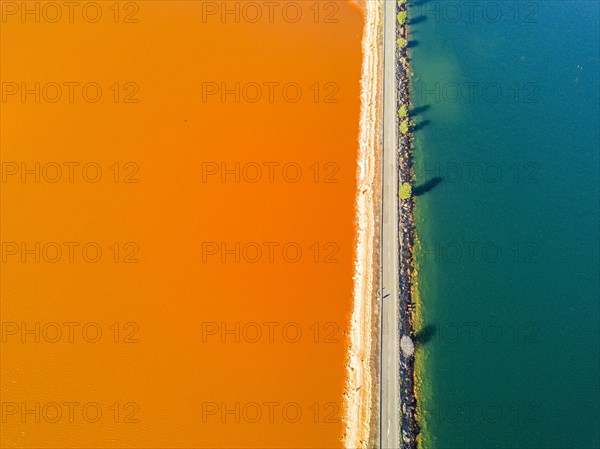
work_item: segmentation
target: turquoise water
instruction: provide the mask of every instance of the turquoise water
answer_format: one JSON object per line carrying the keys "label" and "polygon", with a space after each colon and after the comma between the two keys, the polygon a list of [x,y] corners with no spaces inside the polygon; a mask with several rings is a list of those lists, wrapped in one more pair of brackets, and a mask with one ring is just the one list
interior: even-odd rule
{"label": "turquoise water", "polygon": [[513,448],[535,449],[600,447],[600,376],[599,237],[600,9],[597,1],[484,1],[415,1],[411,4],[412,98],[416,108],[415,169],[417,180],[416,224],[422,247],[419,256],[423,327],[419,356],[424,362],[419,414],[424,424],[424,440],[426,447],[462,449]]}

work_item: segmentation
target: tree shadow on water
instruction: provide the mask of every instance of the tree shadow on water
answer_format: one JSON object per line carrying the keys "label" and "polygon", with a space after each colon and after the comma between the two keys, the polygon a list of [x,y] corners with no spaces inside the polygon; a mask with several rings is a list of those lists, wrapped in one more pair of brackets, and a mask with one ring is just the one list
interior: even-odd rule
{"label": "tree shadow on water", "polygon": [[420,196],[430,191],[443,181],[443,177],[435,177],[431,179],[420,185],[413,187],[412,191],[415,196]]}
{"label": "tree shadow on water", "polygon": [[416,124],[415,125],[413,129],[414,132],[420,131],[421,130],[430,124],[432,122],[429,120],[423,120]]}
{"label": "tree shadow on water", "polygon": [[419,41],[417,40],[409,40],[407,44],[407,48],[413,48],[419,45]]}
{"label": "tree shadow on water", "polygon": [[416,107],[410,110],[410,116],[415,117],[425,112],[430,109],[431,106],[429,105],[424,105],[422,106]]}
{"label": "tree shadow on water", "polygon": [[436,333],[436,326],[432,324],[433,325],[427,325],[414,335],[414,340],[416,345],[424,345],[428,343],[428,342],[432,340]]}
{"label": "tree shadow on water", "polygon": [[[420,15],[408,20],[408,24],[411,25],[415,25],[426,21],[427,17],[424,15]],[[411,31],[411,35],[415,33]]]}

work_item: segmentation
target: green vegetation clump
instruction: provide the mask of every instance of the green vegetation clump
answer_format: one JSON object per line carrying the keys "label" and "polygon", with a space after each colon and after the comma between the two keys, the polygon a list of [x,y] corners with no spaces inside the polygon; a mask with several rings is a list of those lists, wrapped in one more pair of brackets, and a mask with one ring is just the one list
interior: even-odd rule
{"label": "green vegetation clump", "polygon": [[397,44],[400,49],[403,49],[407,47],[408,43],[407,39],[403,38],[399,38],[401,39],[397,39]]}
{"label": "green vegetation clump", "polygon": [[403,120],[407,118],[408,116],[408,109],[407,105],[402,105],[400,109],[398,111],[399,118]]}
{"label": "green vegetation clump", "polygon": [[412,193],[412,187],[409,183],[405,182],[403,182],[400,189],[400,198],[404,200],[408,199],[411,197]]}
{"label": "green vegetation clump", "polygon": [[409,121],[406,119],[405,119],[401,121],[400,126],[399,128],[401,133],[406,135],[409,131]]}
{"label": "green vegetation clump", "polygon": [[407,13],[406,11],[402,11],[397,14],[397,18],[398,22],[400,25],[404,25],[406,22],[407,17]]}

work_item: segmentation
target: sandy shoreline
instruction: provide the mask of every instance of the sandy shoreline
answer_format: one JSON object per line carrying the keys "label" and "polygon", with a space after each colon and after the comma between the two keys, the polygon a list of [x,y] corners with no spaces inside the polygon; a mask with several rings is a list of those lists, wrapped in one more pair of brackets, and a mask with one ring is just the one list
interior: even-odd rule
{"label": "sandy shoreline", "polygon": [[356,215],[357,236],[355,252],[353,307],[350,325],[346,388],[344,394],[344,447],[350,449],[376,447],[379,433],[379,388],[378,375],[379,353],[379,309],[377,301],[379,286],[379,219],[381,187],[381,133],[382,49],[381,33],[383,28],[383,1],[364,1],[365,24],[362,44],[363,54],[363,64],[361,82],[361,107],[357,182]]}

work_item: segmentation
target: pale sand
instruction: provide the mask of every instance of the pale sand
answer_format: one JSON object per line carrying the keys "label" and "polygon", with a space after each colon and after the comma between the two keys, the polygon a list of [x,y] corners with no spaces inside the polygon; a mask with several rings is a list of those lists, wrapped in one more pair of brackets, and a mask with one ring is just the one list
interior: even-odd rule
{"label": "pale sand", "polygon": [[363,52],[363,64],[361,84],[361,107],[357,182],[356,215],[357,237],[354,276],[353,308],[350,326],[346,386],[344,396],[344,420],[345,426],[343,439],[344,447],[348,449],[378,447],[379,417],[379,386],[378,375],[379,353],[379,309],[377,299],[379,287],[379,228],[381,176],[381,116],[382,62],[383,0],[367,0],[363,3],[365,14],[365,26],[362,44]]}

